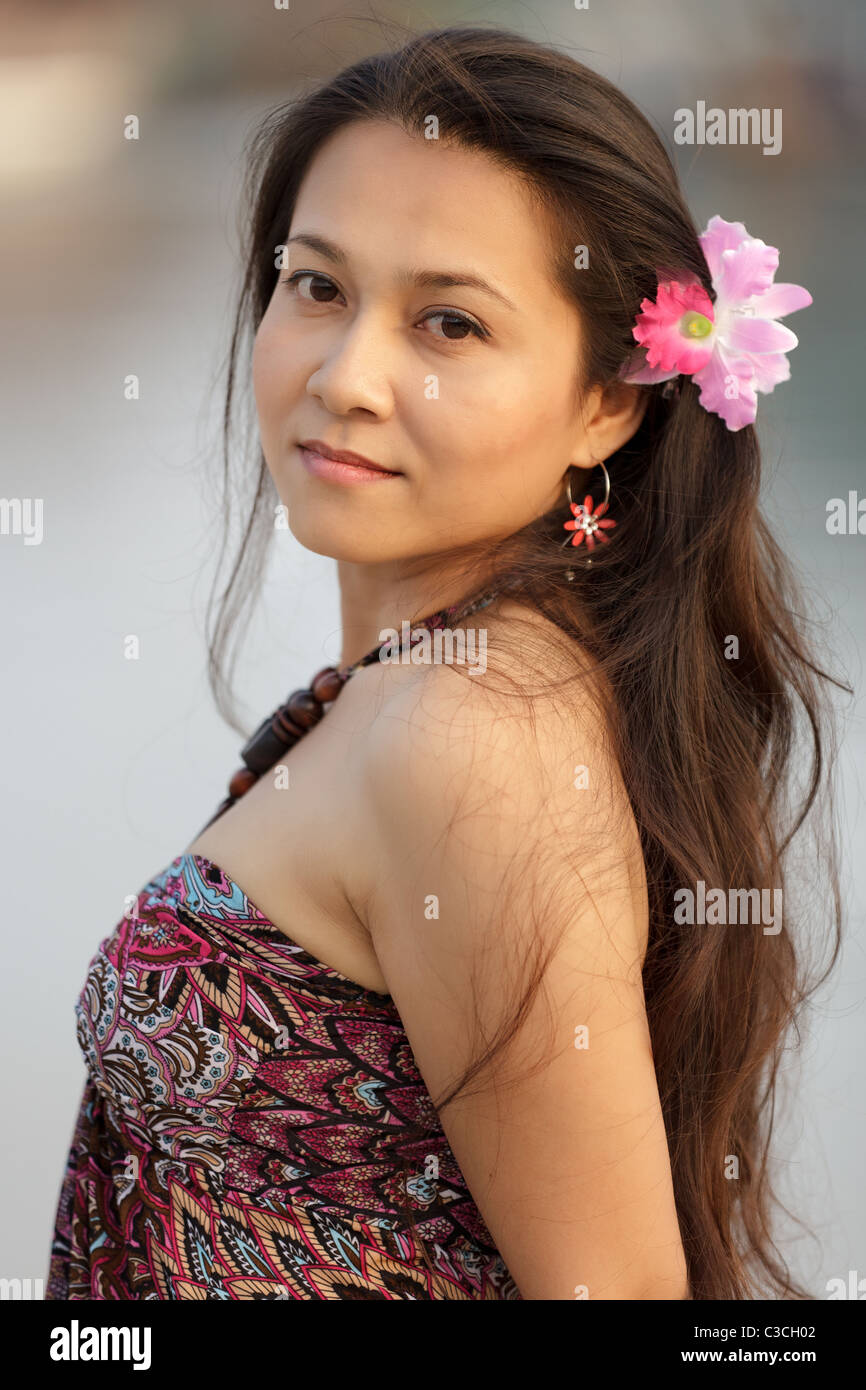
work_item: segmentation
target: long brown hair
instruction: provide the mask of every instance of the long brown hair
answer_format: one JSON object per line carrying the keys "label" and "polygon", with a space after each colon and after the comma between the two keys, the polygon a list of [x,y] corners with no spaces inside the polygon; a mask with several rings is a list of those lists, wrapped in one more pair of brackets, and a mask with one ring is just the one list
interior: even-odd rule
{"label": "long brown hair", "polygon": [[[494,547],[496,576],[592,655],[612,695],[605,714],[642,842],[649,893],[649,941],[643,977],[655,1066],[669,1146],[674,1190],[693,1299],[809,1298],[793,1281],[770,1232],[777,1199],[770,1184],[768,1156],[781,1055],[804,1002],[830,973],[839,952],[841,911],[832,816],[823,817],[816,841],[827,874],[819,944],[832,948],[824,974],[807,983],[803,947],[793,936],[791,838],[821,807],[833,728],[818,680],[834,681],[810,656],[790,568],[759,511],[760,454],[753,426],[734,432],[700,406],[694,383],[681,377],[674,392],[651,386],[643,422],[630,444],[607,461],[615,498],[616,542],[596,549],[593,566],[567,583],[562,542],[562,512],[550,513]],[[440,138],[486,153],[526,181],[550,234],[551,273],[586,325],[587,360],[575,365],[578,388],[612,382],[634,345],[631,330],[642,296],[653,297],[660,272],[693,272],[713,297],[709,272],[671,161],[647,120],[620,90],[564,53],[498,28],[453,27],[416,35],[400,47],[360,60],[323,85],[267,114],[251,141],[246,189],[246,267],[231,338],[224,420],[225,500],[231,501],[231,435],[238,357],[245,334],[254,335],[274,289],[276,248],[284,242],[301,181],[322,141],[350,120],[384,117],[420,135],[431,112],[440,115]],[[235,729],[247,735],[234,712],[227,645],[244,608],[255,596],[277,499],[261,452],[239,548],[211,625],[218,577],[209,604],[209,677],[217,706]],[[768,936],[759,923],[721,932],[678,925],[674,915],[675,890],[701,881],[715,889],[785,889],[782,930]],[[514,1035],[540,977],[535,969],[509,1027],[436,1104],[442,1110]],[[588,266],[574,267],[577,245],[589,248]],[[725,655],[731,636],[739,643],[735,660]],[[725,1168],[733,1155],[739,1163],[736,1181]]]}

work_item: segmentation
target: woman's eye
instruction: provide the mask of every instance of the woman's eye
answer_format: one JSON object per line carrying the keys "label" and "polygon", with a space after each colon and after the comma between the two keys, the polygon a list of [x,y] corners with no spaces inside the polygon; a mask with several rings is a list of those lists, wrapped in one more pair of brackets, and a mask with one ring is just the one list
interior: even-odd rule
{"label": "woman's eye", "polygon": [[[488,336],[482,328],[471,320],[451,311],[434,311],[423,320],[425,323],[435,318],[443,319],[442,325],[447,341],[463,341],[469,332],[482,340]],[[456,333],[448,332],[449,328],[464,331]]]}
{"label": "woman's eye", "polygon": [[[326,277],[313,272],[296,272],[281,283],[293,288],[302,280],[306,279],[320,282],[316,288],[338,292],[335,284]],[[313,294],[311,302],[331,303],[329,298],[318,298]],[[301,299],[308,299],[308,295],[303,295],[298,292]]]}
{"label": "woman's eye", "polygon": [[[339,295],[338,287],[326,276],[313,272],[298,271],[280,283],[287,285],[300,299],[314,303],[332,303],[333,299],[327,292]],[[489,336],[488,332],[472,320],[454,311],[438,310],[427,314],[421,322],[426,323],[434,319],[442,320],[443,339],[447,341],[462,342],[470,334],[481,340]],[[317,284],[310,283],[310,294],[301,294],[297,287],[303,279]]]}

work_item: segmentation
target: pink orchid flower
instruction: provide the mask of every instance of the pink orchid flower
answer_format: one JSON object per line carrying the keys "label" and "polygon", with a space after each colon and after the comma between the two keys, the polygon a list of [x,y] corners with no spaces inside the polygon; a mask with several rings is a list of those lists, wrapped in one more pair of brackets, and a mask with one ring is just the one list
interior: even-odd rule
{"label": "pink orchid flower", "polygon": [[700,386],[700,405],[724,419],[729,430],[735,431],[756,420],[757,392],[768,393],[791,376],[787,353],[797,346],[798,338],[777,319],[812,303],[812,296],[801,285],[773,282],[779,260],[778,249],[750,236],[742,222],[730,223],[714,215],[700,239],[716,295],[715,305],[695,277],[659,283],[655,301],[643,298],[632,334],[641,347],[625,366],[623,380],[633,384],[653,384],[686,373]]}

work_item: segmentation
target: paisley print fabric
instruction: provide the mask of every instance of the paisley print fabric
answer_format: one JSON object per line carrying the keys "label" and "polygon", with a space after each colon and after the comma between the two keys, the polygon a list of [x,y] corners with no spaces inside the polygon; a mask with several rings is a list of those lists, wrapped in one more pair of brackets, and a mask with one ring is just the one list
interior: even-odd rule
{"label": "paisley print fabric", "polygon": [[59,1197],[46,1288],[49,1300],[322,1299],[520,1299],[447,1143],[391,996],[369,991],[312,957],[272,925],[219,867],[201,856],[183,854],[145,885],[131,909],[96,951],[74,1011],[87,1075]]}

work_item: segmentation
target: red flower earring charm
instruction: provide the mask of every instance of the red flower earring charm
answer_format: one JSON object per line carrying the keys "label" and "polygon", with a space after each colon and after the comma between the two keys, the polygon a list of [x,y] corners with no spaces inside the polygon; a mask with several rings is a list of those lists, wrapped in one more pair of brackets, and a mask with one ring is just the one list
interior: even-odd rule
{"label": "red flower earring charm", "polygon": [[[562,546],[577,546],[586,542],[586,551],[593,551],[598,541],[607,543],[611,537],[604,533],[617,525],[614,520],[605,518],[610,496],[610,478],[604,460],[593,460],[601,468],[605,482],[604,499],[594,509],[592,496],[587,494],[582,504],[572,501],[570,476],[566,488],[567,499],[573,518],[563,523],[564,530],[574,533],[562,540]],[[569,582],[576,580],[577,570],[572,566],[565,570],[564,577]],[[581,568],[590,569],[593,562],[588,554]]]}
{"label": "red flower earring charm", "polygon": [[569,503],[574,518],[564,523],[564,530],[575,532],[570,541],[573,546],[578,546],[585,541],[588,549],[593,549],[598,541],[607,543],[609,538],[604,531],[614,528],[617,523],[611,519],[602,519],[609,503],[605,499],[593,511],[593,500],[591,495],[587,495],[583,504]]}

